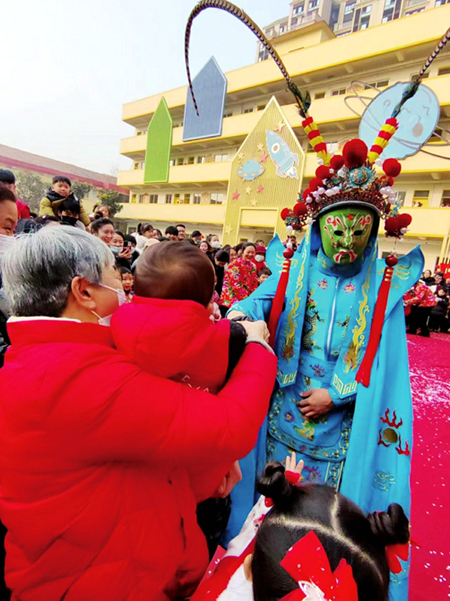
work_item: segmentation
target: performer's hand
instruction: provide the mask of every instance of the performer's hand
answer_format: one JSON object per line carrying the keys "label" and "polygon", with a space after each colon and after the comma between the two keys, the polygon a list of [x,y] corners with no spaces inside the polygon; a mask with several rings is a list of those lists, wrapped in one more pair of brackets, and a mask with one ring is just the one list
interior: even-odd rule
{"label": "performer's hand", "polygon": [[255,322],[245,321],[239,322],[244,328],[246,330],[247,336],[255,336],[259,337],[263,339],[267,342],[269,341],[270,335],[267,325],[264,321],[260,320]]}
{"label": "performer's hand", "polygon": [[242,474],[238,460],[233,465],[233,466],[229,473],[224,477],[221,484],[216,490],[212,496],[214,498],[225,498],[229,495],[236,484],[242,480]]}
{"label": "performer's hand", "polygon": [[302,414],[309,419],[316,419],[328,413],[333,407],[333,403],[330,395],[327,389],[323,388],[318,389],[314,388],[300,394],[303,400],[300,401],[296,404]]}
{"label": "performer's hand", "polygon": [[230,320],[237,317],[244,317],[245,315],[245,314],[239,311],[235,310],[232,310],[228,313],[227,318],[230,319]]}

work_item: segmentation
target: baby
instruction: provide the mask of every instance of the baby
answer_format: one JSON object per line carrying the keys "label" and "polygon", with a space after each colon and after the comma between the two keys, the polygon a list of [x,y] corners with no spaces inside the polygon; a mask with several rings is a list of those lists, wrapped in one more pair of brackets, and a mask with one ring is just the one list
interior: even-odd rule
{"label": "baby", "polygon": [[[149,247],[142,255],[136,265],[133,302],[122,306],[115,312],[111,324],[112,333],[116,347],[144,370],[156,375],[184,383],[189,386],[216,394],[224,385],[244,350],[247,341],[256,336],[261,343],[268,339],[268,331],[265,322],[235,322],[225,319],[214,323],[211,319],[215,286],[215,273],[211,260],[196,247],[184,242],[163,242]],[[198,465],[199,481],[196,486],[198,502],[206,499],[214,493],[216,489],[210,490],[210,484],[203,486],[201,473],[202,467]],[[232,466],[214,466],[214,470],[221,474],[217,481],[217,488]],[[199,415],[199,419],[209,419],[204,415]],[[162,398],[152,402],[165,402]]]}
{"label": "baby", "polygon": [[222,388],[245,348],[247,333],[254,334],[267,333],[264,322],[249,322],[237,323],[225,319],[213,324],[210,318],[213,312],[215,284],[215,273],[211,261],[195,247],[186,243],[163,242],[148,248],[138,261],[135,273],[133,304],[119,308],[112,319],[112,332],[116,346],[135,363],[152,374],[182,382],[192,387],[216,393]]}

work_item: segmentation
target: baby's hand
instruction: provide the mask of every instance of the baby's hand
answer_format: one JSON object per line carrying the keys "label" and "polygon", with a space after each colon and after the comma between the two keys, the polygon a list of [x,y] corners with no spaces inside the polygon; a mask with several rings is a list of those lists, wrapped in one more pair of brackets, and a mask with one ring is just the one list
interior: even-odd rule
{"label": "baby's hand", "polygon": [[267,325],[264,321],[260,320],[255,322],[245,321],[239,322],[244,328],[246,330],[247,336],[255,336],[261,338],[267,342],[269,341],[270,335]]}
{"label": "baby's hand", "polygon": [[304,467],[304,461],[300,460],[297,464],[296,459],[296,454],[294,451],[291,455],[287,455],[285,463],[286,475],[289,481],[293,480],[293,477],[289,478],[288,476],[288,472],[291,474],[295,474],[297,478],[297,483],[299,483],[301,479],[301,474]]}

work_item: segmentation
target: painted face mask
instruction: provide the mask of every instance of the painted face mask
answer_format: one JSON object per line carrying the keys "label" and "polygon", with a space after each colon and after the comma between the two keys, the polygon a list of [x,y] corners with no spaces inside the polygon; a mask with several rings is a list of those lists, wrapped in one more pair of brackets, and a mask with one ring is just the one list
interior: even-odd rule
{"label": "painted face mask", "polygon": [[328,212],[319,218],[320,229],[323,251],[334,263],[342,265],[352,263],[363,254],[368,242],[374,220],[373,213],[368,209],[356,207],[347,207]]}

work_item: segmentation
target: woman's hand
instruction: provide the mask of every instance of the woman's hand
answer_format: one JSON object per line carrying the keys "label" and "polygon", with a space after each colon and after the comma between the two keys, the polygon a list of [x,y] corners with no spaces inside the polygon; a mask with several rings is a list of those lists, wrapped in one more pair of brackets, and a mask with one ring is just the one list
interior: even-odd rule
{"label": "woman's hand", "polygon": [[224,477],[221,483],[212,496],[212,498],[225,498],[229,495],[236,484],[242,480],[242,474],[238,460],[233,465],[233,466],[229,473]]}
{"label": "woman's hand", "polygon": [[314,388],[300,394],[303,400],[297,402],[297,406],[304,417],[311,419],[316,419],[328,413],[333,407],[333,403],[330,395],[327,389],[323,388],[318,389]]}
{"label": "woman's hand", "polygon": [[131,257],[131,246],[127,246],[129,247],[124,247],[120,252],[118,256],[121,258],[126,259],[130,259]]}
{"label": "woman's hand", "polygon": [[253,322],[247,321],[243,321],[239,322],[244,328],[246,330],[247,336],[257,337],[261,338],[267,342],[269,342],[270,334],[266,322],[260,320]]}

